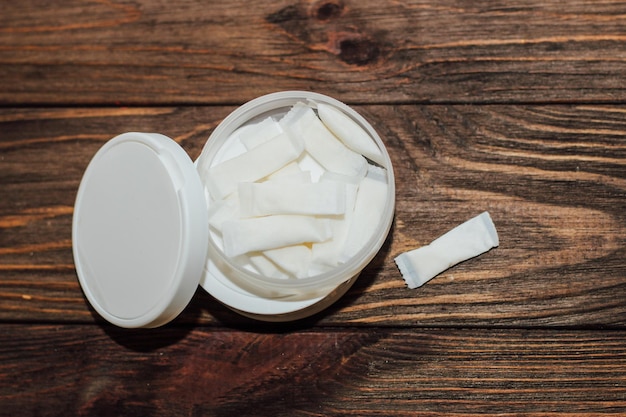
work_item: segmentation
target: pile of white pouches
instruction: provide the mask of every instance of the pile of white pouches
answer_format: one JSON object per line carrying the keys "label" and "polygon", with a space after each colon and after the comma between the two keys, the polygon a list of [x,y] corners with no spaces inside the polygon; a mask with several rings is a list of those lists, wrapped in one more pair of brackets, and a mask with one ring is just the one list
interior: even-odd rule
{"label": "pile of white pouches", "polygon": [[229,138],[210,166],[202,174],[210,202],[208,215],[212,238],[223,250],[226,255],[242,266],[271,278],[299,278],[310,277],[330,270],[348,261],[365,245],[375,232],[387,202],[388,177],[382,152],[368,133],[357,123],[338,109],[328,104],[307,102],[294,105],[288,113],[278,120],[272,117],[239,128]]}

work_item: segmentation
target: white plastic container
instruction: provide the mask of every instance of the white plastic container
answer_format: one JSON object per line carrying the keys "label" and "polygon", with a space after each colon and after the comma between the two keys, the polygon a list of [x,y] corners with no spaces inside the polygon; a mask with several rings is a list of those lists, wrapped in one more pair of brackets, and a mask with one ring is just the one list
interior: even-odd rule
{"label": "white plastic container", "polygon": [[[383,245],[392,224],[395,202],[395,189],[392,165],[383,143],[371,125],[356,112],[339,101],[320,94],[300,91],[286,91],[262,96],[243,105],[230,114],[211,134],[196,164],[174,141],[160,134],[148,133],[125,133],[107,142],[97,153],[86,170],[77,195],[73,223],[73,251],[80,284],[91,305],[108,321],[121,327],[155,327],[167,323],[178,315],[189,302],[199,284],[220,302],[243,315],[266,321],[285,321],[299,319],[321,311],[342,296]],[[224,149],[232,132],[244,125],[270,116],[281,117],[296,103],[309,100],[334,106],[359,124],[382,151],[388,184],[385,208],[372,236],[354,256],[335,269],[312,277],[286,280],[265,277],[235,263],[225,255],[209,233],[207,211],[211,201],[207,198],[200,173]]]}

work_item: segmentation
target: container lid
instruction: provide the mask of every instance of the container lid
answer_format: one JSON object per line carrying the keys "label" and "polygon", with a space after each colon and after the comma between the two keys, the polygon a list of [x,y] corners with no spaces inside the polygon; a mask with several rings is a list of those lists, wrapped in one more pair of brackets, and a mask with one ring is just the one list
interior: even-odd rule
{"label": "container lid", "polygon": [[80,284],[88,300],[98,313],[111,323],[123,327],[157,327],[174,319],[190,301],[201,278],[207,253],[208,237],[207,207],[201,182],[195,166],[185,151],[173,140],[160,134],[129,132],[111,139],[95,155],[86,170],[78,190],[73,219],[73,254]]}

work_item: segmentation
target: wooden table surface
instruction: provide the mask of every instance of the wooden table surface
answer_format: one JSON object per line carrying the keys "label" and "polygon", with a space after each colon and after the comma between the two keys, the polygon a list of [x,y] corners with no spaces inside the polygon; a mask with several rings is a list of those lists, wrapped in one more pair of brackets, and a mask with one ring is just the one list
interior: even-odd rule
{"label": "wooden table surface", "polygon": [[[586,0],[473,1],[445,0],[196,1],[108,0],[47,2],[24,0],[2,2],[0,17],[0,416],[247,416],[554,415],[567,416],[626,415],[626,2]],[[77,187],[89,160],[109,138],[126,131],[155,131],[173,137],[194,159],[217,124],[241,103],[266,93],[294,89],[321,92],[348,103],[372,123],[389,149],[397,180],[397,203],[393,228],[383,248],[346,295],[328,309],[308,319],[288,324],[264,324],[235,315],[200,288],[183,314],[167,326],[152,330],[125,330],[108,325],[90,308],[78,284],[71,249],[71,223]],[[420,289],[408,290],[393,261],[395,255],[423,245],[485,209],[490,212],[500,235],[500,247],[446,271]]]}

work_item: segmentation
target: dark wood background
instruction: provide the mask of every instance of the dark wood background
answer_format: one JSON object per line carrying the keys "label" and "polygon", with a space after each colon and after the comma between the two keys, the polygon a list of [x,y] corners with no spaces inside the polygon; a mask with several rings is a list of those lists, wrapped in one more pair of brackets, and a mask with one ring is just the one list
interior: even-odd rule
{"label": "dark wood background", "polygon": [[[23,0],[2,2],[0,14],[0,415],[59,416],[239,416],[552,415],[567,416],[626,415],[626,2],[615,1],[301,0],[251,2],[239,0],[224,2],[134,0],[60,1]],[[78,285],[71,252],[72,209],[78,185],[89,159],[106,140],[124,131],[157,131],[176,139],[194,159],[216,125],[238,105],[265,93],[291,89],[310,90],[328,94],[353,106],[373,124],[388,147],[397,177],[397,206],[394,226],[384,247],[346,296],[324,312],[299,322],[276,325],[258,323],[229,312],[200,288],[184,313],[168,326],[152,330],[123,330],[108,325],[90,309]],[[500,235],[500,248],[452,268],[418,290],[407,290],[392,258],[426,243],[485,209],[491,213]]]}

